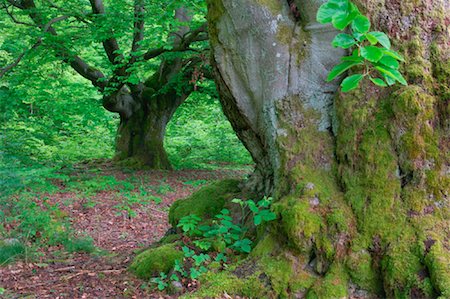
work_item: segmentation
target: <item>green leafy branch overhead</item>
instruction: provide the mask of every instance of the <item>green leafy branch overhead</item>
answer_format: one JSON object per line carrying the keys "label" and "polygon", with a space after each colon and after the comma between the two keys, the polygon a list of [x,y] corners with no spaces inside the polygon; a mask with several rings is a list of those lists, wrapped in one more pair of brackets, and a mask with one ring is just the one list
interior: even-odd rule
{"label": "green leafy branch overhead", "polygon": [[394,85],[397,82],[407,86],[406,80],[399,71],[400,62],[404,62],[404,58],[398,53],[391,49],[391,43],[389,38],[385,33],[377,31],[370,31],[371,25],[370,20],[360,12],[355,4],[347,0],[329,0],[320,7],[317,13],[317,22],[324,24],[330,23],[337,29],[345,32],[337,35],[332,42],[332,46],[347,49],[353,49],[352,55],[341,58],[342,62],[334,67],[328,75],[327,81],[330,82],[350,69],[357,66],[362,70],[362,73],[354,74],[344,79],[341,85],[343,92],[347,92],[358,87],[363,78],[368,77],[375,85],[383,87]]}

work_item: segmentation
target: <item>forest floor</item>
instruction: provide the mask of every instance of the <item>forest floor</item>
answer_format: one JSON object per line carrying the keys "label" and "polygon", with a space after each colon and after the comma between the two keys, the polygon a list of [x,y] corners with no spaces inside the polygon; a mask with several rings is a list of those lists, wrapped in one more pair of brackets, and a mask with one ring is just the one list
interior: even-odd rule
{"label": "forest floor", "polygon": [[[96,249],[89,253],[70,253],[64,250],[61,245],[43,247],[38,251],[39,255],[23,259],[0,268],[0,285],[4,290],[0,298],[170,298],[165,295],[155,292],[155,286],[146,281],[138,279],[127,270],[136,254],[161,238],[169,228],[167,217],[169,207],[175,200],[186,197],[206,183],[215,180],[233,177],[241,178],[248,172],[244,170],[188,170],[164,172],[160,171],[147,171],[127,172],[105,166],[97,171],[94,183],[86,184],[90,180],[79,181],[77,185],[56,180],[52,183],[58,185],[58,192],[35,194],[35,200],[40,205],[44,200],[47,206],[57,206],[59,215],[69,221],[72,228],[77,234],[91,237]],[[124,188],[110,188],[122,182],[133,182]],[[90,173],[87,167],[83,172]]]}

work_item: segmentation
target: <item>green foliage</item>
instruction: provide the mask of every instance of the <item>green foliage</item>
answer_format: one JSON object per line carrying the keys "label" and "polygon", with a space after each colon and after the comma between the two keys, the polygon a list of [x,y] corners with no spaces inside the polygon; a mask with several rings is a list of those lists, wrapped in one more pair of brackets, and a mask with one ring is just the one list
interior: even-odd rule
{"label": "green foliage", "polygon": [[185,233],[191,235],[196,229],[198,224],[201,220],[201,218],[200,218],[194,214],[190,214],[192,215],[188,215],[180,219],[179,223],[178,223],[177,227],[180,227],[183,231]]}
{"label": "green foliage", "polygon": [[8,242],[1,242],[0,240],[0,266],[4,265],[13,261],[16,259],[24,256],[26,251],[26,248],[22,243],[17,240],[12,239],[14,240],[12,240]]}
{"label": "green foliage", "polygon": [[358,67],[357,71],[363,69],[363,74],[356,74],[344,79],[341,85],[343,92],[347,92],[358,87],[363,78],[367,77],[376,85],[381,87],[390,86],[398,82],[404,85],[408,85],[406,81],[398,70],[400,65],[398,61],[403,61],[403,57],[399,54],[391,49],[391,43],[389,38],[385,33],[376,31],[370,32],[371,22],[366,16],[362,15],[357,6],[349,0],[329,0],[320,7],[317,13],[317,22],[324,24],[330,23],[337,29],[343,31],[350,25],[350,34],[344,33],[338,34],[332,42],[332,46],[347,49],[356,47],[351,56],[342,57],[343,62],[335,66],[331,71],[326,81],[331,81],[351,68]]}
{"label": "green foliage", "polygon": [[[168,153],[170,161],[176,169],[191,168],[200,168],[205,169],[231,167],[236,167],[240,168],[244,165],[252,164],[252,160],[248,152],[236,136],[230,124],[223,113],[215,92],[204,93],[194,92],[177,110],[168,125],[165,143],[165,147]],[[208,88],[214,88],[212,85]]]}
{"label": "green foliage", "polygon": [[[180,281],[187,282],[197,280],[202,274],[206,273],[211,264],[217,263],[226,269],[227,262],[232,259],[230,252],[234,252],[240,254],[247,254],[251,252],[252,248],[252,241],[245,237],[247,230],[243,223],[235,224],[228,209],[223,209],[212,219],[211,224],[200,224],[203,222],[201,218],[193,214],[182,217],[179,221],[177,227],[181,228],[184,234],[189,240],[182,248],[183,256],[183,260],[176,260],[169,274],[164,273],[160,273],[159,277],[154,277],[151,281],[156,285],[159,290],[163,290],[169,286],[168,281]],[[270,211],[272,198],[265,198],[257,202],[250,200],[233,199],[233,203],[239,204],[243,211],[243,216],[245,210],[249,209],[253,219],[251,222],[258,226],[265,222],[271,221],[276,219],[276,214]],[[224,244],[218,251],[212,251],[213,244]],[[165,245],[155,250],[161,250]],[[138,263],[137,259],[134,264]]]}

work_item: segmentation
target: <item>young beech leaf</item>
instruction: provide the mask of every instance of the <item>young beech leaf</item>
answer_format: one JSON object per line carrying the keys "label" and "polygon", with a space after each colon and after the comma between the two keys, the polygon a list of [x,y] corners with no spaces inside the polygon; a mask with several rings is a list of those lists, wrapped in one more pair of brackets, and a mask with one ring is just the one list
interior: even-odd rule
{"label": "young beech leaf", "polygon": [[352,34],[355,38],[357,40],[360,42],[364,41],[366,38],[367,37],[363,34],[355,31]]}
{"label": "young beech leaf", "polygon": [[356,74],[351,76],[350,76],[343,80],[342,85],[341,83],[342,90],[343,92],[347,92],[357,88],[360,82],[363,78],[364,76],[361,74]]}
{"label": "young beech leaf", "polygon": [[373,46],[367,46],[362,48],[361,49],[361,56],[368,60],[369,61],[374,62],[378,62],[383,56],[383,52],[380,48]]}
{"label": "young beech leaf", "polygon": [[354,38],[351,35],[343,33],[342,34],[338,34],[334,39],[332,43],[333,46],[336,47],[340,47],[346,49],[347,49],[356,44],[356,42]]}
{"label": "young beech leaf", "polygon": [[379,65],[375,66],[375,70],[376,69],[386,76],[399,82],[404,85],[407,85],[407,83],[403,76],[397,70],[390,68],[388,68],[382,65]]}
{"label": "young beech leaf", "polygon": [[397,52],[392,50],[386,49],[383,50],[384,54],[385,54],[394,58],[400,61],[404,62],[404,58]]}
{"label": "young beech leaf", "polygon": [[318,22],[324,24],[332,22],[333,16],[339,12],[348,12],[349,2],[348,0],[331,0],[321,5],[317,13],[316,18]]}
{"label": "young beech leaf", "polygon": [[327,81],[329,82],[336,78],[336,77],[340,75],[352,67],[357,65],[362,63],[358,61],[346,61],[342,63],[335,66],[331,71],[328,76]]}
{"label": "young beech leaf", "polygon": [[349,13],[345,11],[340,11],[333,15],[332,19],[332,23],[335,28],[340,30],[344,30],[353,20],[354,19],[354,15]]}
{"label": "young beech leaf", "polygon": [[358,62],[362,63],[364,60],[364,58],[359,56],[344,56],[346,57],[342,57],[341,60],[344,61]]}
{"label": "young beech leaf", "polygon": [[379,78],[374,78],[370,77],[370,80],[376,85],[382,87],[386,87],[389,85],[386,82]]}
{"label": "young beech leaf", "polygon": [[333,15],[337,13],[339,11],[339,7],[335,5],[328,2],[320,6],[319,10],[318,10],[316,18],[319,23],[324,24],[329,23],[332,21]]}
{"label": "young beech leaf", "polygon": [[356,31],[360,33],[366,33],[369,31],[371,24],[368,18],[362,15],[359,15],[355,17],[352,23],[352,27],[353,31]]}
{"label": "young beech leaf", "polygon": [[394,69],[398,69],[399,67],[399,62],[394,58],[390,56],[386,55],[385,55],[379,60],[379,64],[380,63],[384,65]]}
{"label": "young beech leaf", "polygon": [[372,45],[376,45],[378,42],[377,38],[370,33],[366,33],[365,36],[371,44]]}
{"label": "young beech leaf", "polygon": [[391,45],[390,39],[389,38],[385,33],[377,31],[373,32],[370,32],[369,34],[376,38],[379,43],[384,47],[387,49],[390,49]]}
{"label": "young beech leaf", "polygon": [[396,81],[390,77],[382,73],[381,74],[382,76],[385,80],[389,86],[390,86],[394,85]]}

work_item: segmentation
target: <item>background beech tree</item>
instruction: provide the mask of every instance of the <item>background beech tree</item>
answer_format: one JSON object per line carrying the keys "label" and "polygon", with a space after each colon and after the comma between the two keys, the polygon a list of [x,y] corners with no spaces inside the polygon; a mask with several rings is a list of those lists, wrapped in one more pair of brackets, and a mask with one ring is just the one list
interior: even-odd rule
{"label": "background beech tree", "polygon": [[166,126],[176,109],[189,95],[194,89],[195,80],[200,79],[205,60],[201,53],[204,44],[197,42],[206,40],[203,5],[198,1],[185,3],[181,1],[162,3],[155,1],[138,0],[134,1],[104,1],[100,0],[84,1],[40,1],[26,0],[20,1],[6,0],[1,3],[3,11],[2,16],[9,19],[3,23],[15,28],[8,32],[8,39],[15,40],[10,49],[15,55],[0,71],[2,77],[20,63],[27,63],[28,58],[38,55],[43,57],[43,62],[50,55],[67,63],[80,75],[91,82],[103,95],[103,106],[109,111],[118,113],[121,119],[116,140],[116,157],[120,160],[128,159],[130,163],[164,169],[171,168],[163,144]]}
{"label": "background beech tree", "polygon": [[[345,95],[337,90],[338,82],[326,83],[327,74],[346,52],[330,46],[337,32],[329,25],[321,25],[316,20],[317,9],[326,1],[232,0],[208,0],[208,25],[217,85],[225,112],[239,137],[250,152],[256,164],[256,171],[243,188],[261,195],[273,195],[276,201],[273,208],[278,215],[278,222],[259,234],[259,243],[247,259],[220,277],[208,276],[202,283],[200,294],[217,295],[222,292],[272,297],[317,298],[378,297],[401,298],[446,298],[450,296],[449,208],[450,168],[449,18],[450,14],[448,0],[405,1],[389,0],[355,2],[360,10],[370,18],[373,30],[385,32],[393,39],[393,47],[405,56],[406,63],[400,68],[410,85],[382,89],[365,80],[358,89]],[[172,215],[181,214],[180,208],[174,205]],[[331,0],[346,5],[346,0]],[[197,213],[192,207],[188,213]]]}

